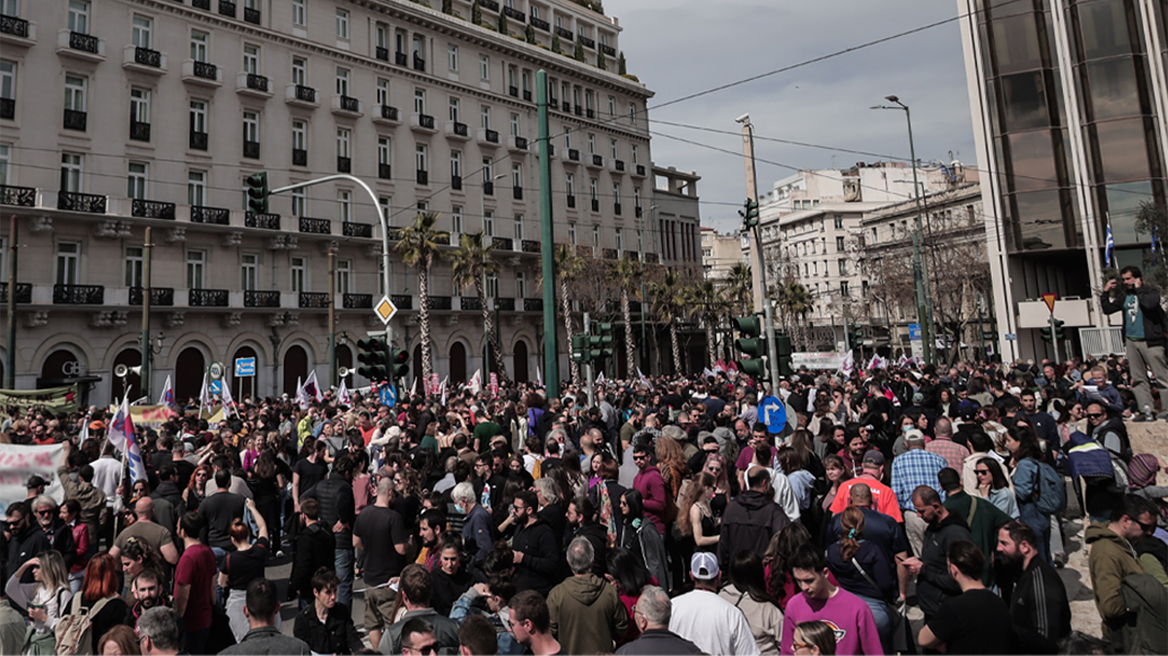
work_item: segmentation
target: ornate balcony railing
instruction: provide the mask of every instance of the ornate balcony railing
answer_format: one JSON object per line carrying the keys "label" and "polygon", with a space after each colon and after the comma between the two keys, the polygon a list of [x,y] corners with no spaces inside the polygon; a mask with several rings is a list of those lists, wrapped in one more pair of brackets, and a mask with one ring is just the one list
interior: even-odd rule
{"label": "ornate balcony railing", "polygon": [[299,232],[303,233],[318,234],[331,234],[331,221],[324,219],[304,217],[299,217]]}
{"label": "ornate balcony railing", "polygon": [[343,235],[352,237],[373,238],[373,226],[370,224],[350,222],[343,222]]}
{"label": "ornate balcony railing", "polygon": [[592,154],[592,164],[598,167],[602,167],[604,163],[603,156],[596,154]]}
{"label": "ornate balcony railing", "polygon": [[351,158],[347,157],[337,156],[337,171],[340,173],[351,173]]}
{"label": "ornate balcony railing", "polygon": [[385,61],[389,61],[389,52],[388,48],[381,46],[376,46],[375,51],[375,57],[380,60]]}
{"label": "ornate balcony railing", "polygon": [[211,4],[210,0],[191,0],[192,7],[209,11],[211,8]]}
{"label": "ornate balcony railing", "polygon": [[543,309],[543,298],[523,298],[523,312],[541,312]]}
{"label": "ornate balcony railing", "polygon": [[193,288],[189,290],[188,305],[192,307],[228,307],[229,295],[228,290],[210,289]]}
{"label": "ornate balcony railing", "polygon": [[536,240],[523,239],[521,242],[521,251],[525,253],[540,253],[542,249],[542,245],[540,241]]}
{"label": "ornate balcony railing", "polygon": [[507,16],[522,23],[526,22],[526,15],[521,11],[509,6],[504,6],[502,9],[502,13]]}
{"label": "ornate balcony railing", "polygon": [[493,299],[496,311],[515,311],[515,299],[511,297],[497,297]]}
{"label": "ornate balcony railing", "polygon": [[248,211],[245,215],[245,227],[273,230],[280,230],[280,215],[272,213],[260,214]]}
{"label": "ornate balcony railing", "polygon": [[509,95],[513,97],[519,97],[519,87],[512,85],[508,87]]}
{"label": "ornate balcony railing", "polygon": [[628,259],[634,261],[639,261],[639,255],[638,251],[625,250],[624,255],[625,259]]}
{"label": "ornate balcony railing", "polygon": [[230,214],[229,209],[204,206],[191,206],[191,222],[196,223],[223,225],[229,225],[230,221]]}
{"label": "ornate balcony railing", "polygon": [[307,150],[303,149],[296,149],[294,148],[292,152],[292,162],[294,166],[307,166]]}
{"label": "ornate balcony railing", "polygon": [[360,112],[360,103],[358,98],[342,95],[339,99],[339,106],[341,110],[351,112]]}
{"label": "ornate balcony railing", "polygon": [[218,7],[219,14],[234,18],[236,13],[236,4],[228,0],[219,0]]}
{"label": "ornate balcony railing", "polygon": [[499,11],[499,6],[497,0],[479,0],[480,7],[485,10],[495,12]]}
{"label": "ornate balcony railing", "polygon": [[246,84],[247,88],[262,92],[267,93],[269,88],[269,82],[268,78],[262,75],[252,73],[248,73],[246,79]]}
{"label": "ornate balcony railing", "polygon": [[580,161],[580,154],[578,149],[574,149],[570,148],[568,151],[568,159],[572,161]]}
{"label": "ornate balcony railing", "polygon": [[435,121],[434,116],[422,114],[418,114],[418,124],[421,128],[430,129],[434,129],[435,125]]}
{"label": "ornate balcony railing", "polygon": [[614,203],[613,208],[614,215],[619,216],[621,215],[622,211],[622,205],[619,203]]}
{"label": "ornate balcony railing", "polygon": [[392,179],[392,168],[390,164],[379,163],[378,168],[378,178],[381,179],[388,180]]}
{"label": "ornate balcony railing", "polygon": [[399,110],[395,107],[387,105],[381,105],[380,113],[382,118],[391,121],[399,121]]}
{"label": "ornate balcony railing", "polygon": [[533,16],[529,20],[530,24],[534,27],[541,30],[546,31],[550,31],[550,26],[549,22]]}
{"label": "ornate balcony railing", "polygon": [[371,294],[357,294],[347,293],[343,295],[343,307],[346,309],[371,309],[373,305],[373,299]]}
{"label": "ornate balcony railing", "polygon": [[29,33],[29,22],[18,17],[6,15],[0,15],[0,33],[10,34],[17,37],[27,38]]}
{"label": "ornate balcony railing", "polygon": [[63,125],[64,129],[84,131],[87,129],[87,113],[83,111],[69,109],[65,109],[64,114]]}
{"label": "ornate balcony railing", "polygon": [[294,96],[296,100],[312,103],[317,102],[317,92],[315,88],[297,84],[294,89]]}
{"label": "ornate balcony railing", "polygon": [[[167,287],[152,287],[150,291],[150,302],[152,306],[174,306],[174,289]],[[129,305],[142,305],[144,296],[142,287],[131,287],[129,290]]]}
{"label": "ornate balcony railing", "polygon": [[[17,283],[15,299],[17,303],[31,303],[32,299],[32,283]],[[0,303],[7,303],[8,299],[8,283],[3,281],[0,285]]]}
{"label": "ornate balcony railing", "polygon": [[425,72],[425,60],[416,53],[414,53],[413,58],[413,68],[418,71]]}
{"label": "ornate balcony railing", "polygon": [[566,195],[567,203],[567,208],[576,208],[576,197],[573,195]]}
{"label": "ornate balcony railing", "polygon": [[409,60],[408,55],[403,52],[395,52],[395,64],[402,66],[408,66]]}
{"label": "ornate balcony railing", "polygon": [[0,98],[0,119],[14,119],[15,115],[15,99],[11,98]]}
{"label": "ornate balcony railing", "polygon": [[260,156],[260,143],[255,141],[243,141],[243,157],[253,159],[258,159]]}
{"label": "ornate balcony railing", "polygon": [[635,166],[636,175],[644,177],[646,174],[646,168],[643,164],[639,164]]}
{"label": "ornate balcony railing", "polygon": [[492,243],[496,250],[505,251],[510,251],[514,250],[514,241],[510,238],[500,237],[492,237]]}
{"label": "ornate balcony railing", "polygon": [[448,296],[437,296],[431,295],[427,297],[427,305],[430,310],[452,310],[452,297]]}
{"label": "ornate balcony railing", "polygon": [[428,179],[428,172],[423,170],[417,170],[416,173],[416,180],[417,184],[421,185],[425,185],[429,184]]}
{"label": "ornate balcony railing", "polygon": [[6,185],[0,185],[0,205],[8,205],[28,207],[34,207],[36,204],[36,196],[37,192],[36,188]]}
{"label": "ornate balcony railing", "polygon": [[411,295],[391,295],[390,297],[392,302],[398,309],[405,310],[413,310],[413,298]]}
{"label": "ornate balcony railing", "polygon": [[613,160],[615,171],[625,171],[625,162],[622,160]]}
{"label": "ornate balcony railing", "polygon": [[250,23],[257,25],[261,24],[261,12],[257,9],[246,7],[244,9],[244,21]]}
{"label": "ornate balcony railing", "polygon": [[161,67],[161,53],[156,50],[140,47],[135,47],[135,64],[157,68]]}
{"label": "ornate balcony railing", "polygon": [[457,122],[453,122],[453,131],[455,135],[461,136],[465,137],[468,136],[468,127],[465,123]]}
{"label": "ornate balcony railing", "polygon": [[499,136],[497,131],[490,129],[485,129],[484,134],[486,141],[493,143],[499,143]]}
{"label": "ornate balcony railing", "polygon": [[494,183],[491,181],[485,181],[482,185],[482,193],[487,196],[494,196]]}
{"label": "ornate balcony railing", "polygon": [[104,287],[99,285],[56,284],[53,289],[53,304],[79,305],[104,305]]}
{"label": "ornate balcony railing", "polygon": [[208,133],[205,132],[189,131],[189,148],[196,150],[208,150]]}
{"label": "ornate balcony railing", "polygon": [[132,216],[140,218],[174,220],[176,207],[175,203],[140,199],[132,199]]}
{"label": "ornate balcony railing", "polygon": [[517,136],[515,138],[515,145],[516,149],[525,150],[528,148],[528,141],[525,137]]}
{"label": "ornate balcony railing", "polygon": [[99,54],[99,46],[100,40],[95,36],[71,31],[69,41],[70,48],[95,54]]}
{"label": "ornate balcony railing", "polygon": [[579,42],[586,47],[595,48],[595,44],[594,40],[590,38],[583,35],[579,35]]}
{"label": "ornate balcony railing", "polygon": [[607,44],[601,43],[598,48],[606,55],[615,57],[617,55],[616,51],[614,47]]}
{"label": "ornate balcony railing", "polygon": [[457,191],[462,189],[462,179],[460,175],[451,175],[450,185],[451,189]]}
{"label": "ornate balcony railing", "polygon": [[280,308],[280,291],[256,290],[244,290],[244,307],[272,308]]}
{"label": "ornate balcony railing", "polygon": [[63,210],[100,214],[106,213],[107,209],[107,197],[102,195],[89,194],[77,192],[72,192],[62,191],[58,193],[58,209]]}
{"label": "ornate balcony railing", "polygon": [[477,296],[472,297],[466,296],[462,296],[460,299],[460,306],[462,311],[481,311],[482,307],[480,300]]}
{"label": "ornate balcony railing", "polygon": [[600,212],[600,200],[594,197],[591,201],[591,212]]}
{"label": "ornate balcony railing", "polygon": [[298,295],[298,304],[300,308],[325,309],[329,307],[330,299],[330,294],[326,292],[321,293],[313,292],[300,292]]}
{"label": "ornate balcony railing", "polygon": [[518,186],[513,186],[512,191],[513,199],[518,200],[523,200],[523,188]]}
{"label": "ornate balcony railing", "polygon": [[194,61],[192,71],[194,76],[210,80],[218,80],[218,73],[217,66],[208,62]]}
{"label": "ornate balcony railing", "polygon": [[565,28],[557,26],[555,29],[556,33],[559,37],[568,41],[573,41],[574,37],[573,33],[569,30]]}
{"label": "ornate balcony railing", "polygon": [[129,136],[131,140],[146,141],[150,141],[151,135],[151,124],[137,121],[131,121],[130,126],[130,134]]}

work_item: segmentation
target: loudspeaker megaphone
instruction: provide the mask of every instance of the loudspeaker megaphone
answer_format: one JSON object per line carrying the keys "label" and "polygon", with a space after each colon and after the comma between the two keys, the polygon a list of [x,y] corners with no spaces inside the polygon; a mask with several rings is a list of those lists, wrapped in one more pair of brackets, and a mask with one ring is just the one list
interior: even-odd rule
{"label": "loudspeaker megaphone", "polygon": [[141,371],[141,366],[128,367],[124,364],[117,364],[114,369],[114,375],[120,378],[124,378],[128,375],[132,374],[135,375],[139,375]]}
{"label": "loudspeaker megaphone", "polygon": [[338,370],[338,377],[343,378],[348,376],[353,371],[347,367],[341,366]]}

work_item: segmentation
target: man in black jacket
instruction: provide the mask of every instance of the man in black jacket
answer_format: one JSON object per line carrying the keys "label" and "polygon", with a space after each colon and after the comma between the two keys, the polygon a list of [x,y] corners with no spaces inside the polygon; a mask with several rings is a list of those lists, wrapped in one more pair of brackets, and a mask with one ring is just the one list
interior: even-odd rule
{"label": "man in black jacket", "polygon": [[[1153,421],[1155,417],[1147,371],[1151,369],[1156,378],[1163,399],[1168,392],[1168,362],[1165,351],[1168,346],[1168,322],[1161,304],[1160,291],[1144,284],[1140,268],[1128,265],[1119,271],[1126,293],[1120,298],[1112,299],[1111,292],[1119,286],[1114,278],[1104,285],[1101,301],[1102,310],[1106,315],[1122,311],[1127,360],[1129,364],[1133,392],[1136,397],[1138,416],[1133,421]],[[1168,419],[1168,407],[1159,416]]]}
{"label": "man in black jacket", "polygon": [[1010,612],[1018,653],[1041,654],[1054,654],[1058,652],[1058,642],[1071,632],[1071,613],[1066,589],[1056,570],[1044,558],[1038,557],[1037,539],[1032,529],[1024,523],[1014,520],[1001,527],[998,532],[997,552],[1007,567],[1021,572],[1021,576],[1014,588],[1010,602]]}
{"label": "man in black jacket", "polygon": [[563,557],[559,552],[553,530],[547,522],[537,516],[537,500],[534,492],[524,491],[515,497],[511,511],[515,515],[517,528],[512,544],[516,569],[515,583],[517,591],[535,590],[545,597],[561,579],[562,569],[560,563]]}
{"label": "man in black jacket", "polygon": [[355,518],[355,502],[352,487],[353,462],[346,453],[337,458],[333,464],[333,470],[326,479],[320,482],[300,498],[315,498],[320,504],[320,520],[327,526],[331,526],[335,539],[335,570],[341,581],[338,591],[338,602],[351,607],[354,573],[354,547],[352,537],[352,529]]}
{"label": "man in black jacket", "polygon": [[606,527],[596,522],[596,508],[589,499],[586,497],[570,501],[566,515],[568,527],[571,532],[571,538],[582,537],[588,540],[593,548],[594,554],[592,573],[599,577],[603,578],[606,572],[607,544],[607,532]]}
{"label": "man in black jacket", "polygon": [[746,470],[749,489],[729,503],[722,520],[718,550],[720,566],[728,569],[732,556],[742,550],[751,550],[762,556],[765,552],[772,536],[779,532],[791,522],[779,504],[775,503],[770,473],[764,466]]}
{"label": "man in black jacket", "polygon": [[913,491],[911,499],[918,514],[928,525],[925,532],[921,556],[903,559],[903,563],[912,573],[917,575],[917,596],[926,622],[935,615],[944,601],[961,594],[962,590],[949,573],[948,558],[949,545],[960,540],[972,541],[968,526],[963,518],[944,507],[936,490],[927,485],[920,485]]}
{"label": "man in black jacket", "polygon": [[288,590],[289,600],[297,594],[303,603],[311,605],[315,599],[311,583],[312,578],[320,567],[335,569],[335,539],[329,527],[320,521],[320,503],[315,499],[306,498],[301,504],[300,513],[304,521],[304,528],[298,532],[294,545],[294,557]]}
{"label": "man in black jacket", "polygon": [[337,602],[337,592],[340,581],[332,571],[324,571],[312,576],[312,586],[315,597],[314,602],[306,606],[296,618],[293,633],[294,637],[306,643],[313,653],[326,654],[351,654],[360,651],[364,646],[360,637],[355,628],[349,607]]}

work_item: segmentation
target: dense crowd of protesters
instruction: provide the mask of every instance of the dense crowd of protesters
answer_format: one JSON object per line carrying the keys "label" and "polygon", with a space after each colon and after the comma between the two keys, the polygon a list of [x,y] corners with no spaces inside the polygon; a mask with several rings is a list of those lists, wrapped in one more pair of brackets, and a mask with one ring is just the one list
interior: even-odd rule
{"label": "dense crowd of protesters", "polygon": [[[1085,513],[1091,582],[1106,639],[1133,654],[1154,637],[1146,606],[1166,598],[1168,555],[1159,457],[1133,452],[1124,420],[1133,411],[1125,360],[1096,362],[906,367],[852,373],[800,372],[777,386],[795,427],[774,435],[758,418],[764,392],[747,377],[720,369],[716,375],[606,382],[589,392],[569,384],[555,400],[533,384],[411,398],[393,408],[379,405],[376,394],[355,394],[350,408],[331,395],[302,409],[290,398],[244,399],[233,416],[210,430],[195,404],[155,431],[138,430],[148,477],[134,481],[107,436],[107,412],[14,414],[2,427],[8,443],[65,444],[58,474],[66,500],[60,504],[44,492],[49,482],[33,476],[27,499],[8,499],[4,544],[5,600],[0,601],[0,653],[199,654],[417,653],[512,654],[871,654],[933,650],[960,653],[1075,653],[1100,646],[1072,629],[1068,597],[1057,569],[1066,563],[1065,535]],[[915,630],[905,617],[914,605],[924,617]],[[271,568],[289,564],[291,575],[273,578]]]}

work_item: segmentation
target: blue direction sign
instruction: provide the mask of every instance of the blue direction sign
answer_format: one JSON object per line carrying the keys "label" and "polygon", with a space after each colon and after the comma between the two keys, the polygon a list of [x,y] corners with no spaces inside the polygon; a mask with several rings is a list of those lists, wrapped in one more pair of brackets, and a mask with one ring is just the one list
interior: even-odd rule
{"label": "blue direction sign", "polygon": [[920,341],[922,338],[921,331],[921,327],[919,323],[908,323],[909,337],[910,341]]}
{"label": "blue direction sign", "polygon": [[785,427],[787,423],[787,415],[785,405],[777,398],[773,396],[767,396],[758,404],[758,420],[767,425],[768,432],[774,434],[780,433]]}
{"label": "blue direction sign", "polygon": [[388,384],[381,387],[379,393],[381,405],[392,407],[396,405],[397,395],[396,389],[392,384]]}
{"label": "blue direction sign", "polygon": [[210,383],[210,392],[213,394],[221,394],[222,390],[222,385],[221,380],[211,380]]}
{"label": "blue direction sign", "polygon": [[243,357],[235,359],[234,364],[234,377],[252,377],[256,375],[256,357]]}

